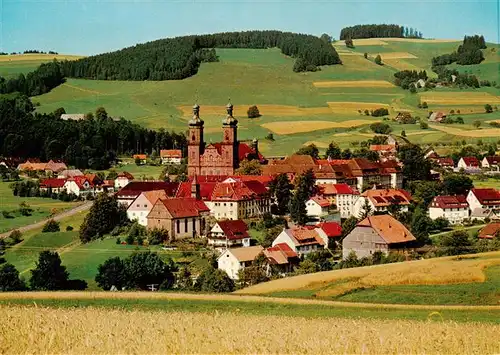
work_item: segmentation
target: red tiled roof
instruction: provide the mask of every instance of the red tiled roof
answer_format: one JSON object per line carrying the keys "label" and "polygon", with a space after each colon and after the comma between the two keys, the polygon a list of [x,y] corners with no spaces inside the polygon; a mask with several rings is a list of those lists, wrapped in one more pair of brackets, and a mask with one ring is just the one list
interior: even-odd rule
{"label": "red tiled roof", "polygon": [[370,145],[370,150],[373,151],[380,152],[384,151],[395,152],[396,150],[396,149],[395,145],[389,145],[385,144],[387,145]]}
{"label": "red tiled roof", "polygon": [[264,250],[264,254],[272,264],[288,264],[290,258],[298,258],[298,255],[285,243],[279,243],[272,247],[268,248]]}
{"label": "red tiled roof", "polygon": [[500,156],[487,156],[485,158],[490,165],[499,165],[500,163]]}
{"label": "red tiled roof", "polygon": [[478,238],[489,239],[493,239],[500,231],[500,223],[496,222],[497,223],[491,223],[487,225],[481,229],[478,235]]}
{"label": "red tiled roof", "polygon": [[471,191],[482,205],[486,205],[490,204],[493,205],[500,204],[500,192],[493,188],[473,188]]}
{"label": "red tiled roof", "polygon": [[436,196],[432,202],[430,207],[437,207],[442,209],[459,208],[467,208],[468,204],[466,200],[466,197],[461,195],[457,195],[459,196]]}
{"label": "red tiled roof", "polygon": [[257,181],[240,181],[233,183],[218,183],[214,190],[212,194],[212,200],[227,200],[238,201],[243,200],[258,199],[267,196],[268,192],[264,185]]}
{"label": "red tiled roof", "polygon": [[160,151],[160,157],[162,158],[166,157],[171,158],[182,158],[182,152],[181,150],[173,149],[169,150],[163,149],[161,150]]}
{"label": "red tiled roof", "polygon": [[390,215],[374,215],[366,218],[357,224],[357,227],[369,227],[376,231],[379,234],[381,238],[385,240],[387,244],[391,244],[414,241],[416,239],[411,233],[405,226]]}
{"label": "red tiled roof", "polygon": [[478,159],[475,157],[462,157],[462,159],[467,166],[472,167],[479,167],[480,164]]}
{"label": "red tiled roof", "polygon": [[[196,175],[196,178],[199,183],[208,182],[221,182],[227,179],[229,177],[226,175]],[[193,176],[189,176],[188,179],[189,183],[193,181]]]}
{"label": "red tiled roof", "polygon": [[375,207],[380,207],[387,206],[392,204],[407,205],[411,202],[411,195],[406,191],[402,189],[379,189],[375,190],[371,189],[363,192],[361,196],[369,198]]}
{"label": "red tiled roof", "polygon": [[[199,187],[200,191],[200,198],[204,201],[210,201],[212,196],[213,191],[217,184],[217,182],[198,182]],[[191,197],[192,182],[181,182],[179,186],[175,195],[175,197],[180,198],[184,198]],[[197,178],[198,180],[198,175]]]}
{"label": "red tiled roof", "polygon": [[446,166],[450,167],[454,167],[454,162],[452,158],[438,158],[437,160],[436,158],[436,163],[442,167],[446,167]]}
{"label": "red tiled roof", "polygon": [[258,181],[263,184],[264,184],[265,187],[268,187],[269,183],[273,181],[273,177],[270,175],[234,175],[232,176],[228,176],[228,178],[232,178],[236,180],[245,181]]}
{"label": "red tiled roof", "polygon": [[287,230],[287,234],[289,233],[296,241],[298,245],[311,245],[315,244],[324,245],[324,241],[322,239],[314,229],[313,230],[314,226],[311,227],[313,228],[298,227]]}
{"label": "red tiled roof", "polygon": [[136,197],[142,193],[146,191],[161,190],[165,190],[168,196],[174,196],[180,184],[175,182],[145,181],[132,181],[124,187],[117,192],[118,197]]}
{"label": "red tiled roof", "polygon": [[132,180],[134,179],[133,175],[125,171],[124,171],[116,176],[118,177],[116,178],[127,178],[128,180]]}
{"label": "red tiled roof", "polygon": [[139,159],[143,160],[147,159],[147,155],[145,154],[135,154],[134,156],[133,154],[133,159]]}
{"label": "red tiled roof", "polygon": [[48,179],[45,179],[40,182],[40,187],[45,188],[59,188],[63,187],[66,181],[66,179],[52,178]]}
{"label": "red tiled roof", "polygon": [[224,233],[226,237],[230,240],[235,240],[247,238],[250,238],[248,231],[248,227],[246,223],[242,220],[226,220],[224,221],[218,221],[217,223]]}
{"label": "red tiled roof", "polygon": [[319,196],[314,196],[310,199],[315,202],[322,207],[329,207],[331,202],[323,197]]}
{"label": "red tiled roof", "polygon": [[[250,156],[250,155],[255,154],[255,150],[245,143],[240,142],[238,148],[238,158],[240,162],[246,159]],[[213,143],[210,145],[214,146],[219,154],[222,154],[222,143],[218,142],[219,143]],[[259,151],[258,156],[258,157],[260,161],[264,161],[265,159]]]}
{"label": "red tiled roof", "polygon": [[90,188],[91,187],[94,185],[84,176],[74,176],[76,177],[68,178],[67,181],[74,181],[76,184],[80,189],[85,187],[84,186],[85,182],[88,182]]}
{"label": "red tiled roof", "polygon": [[322,222],[318,224],[317,223],[317,227],[323,230],[328,237],[340,237],[342,234],[342,228],[338,223],[334,222]]}
{"label": "red tiled roof", "polygon": [[203,201],[199,201],[195,199],[189,198],[172,198],[168,199],[161,199],[156,202],[158,203],[162,203],[168,211],[172,216],[174,218],[180,218],[195,217],[199,216],[201,212],[208,212],[210,211]]}

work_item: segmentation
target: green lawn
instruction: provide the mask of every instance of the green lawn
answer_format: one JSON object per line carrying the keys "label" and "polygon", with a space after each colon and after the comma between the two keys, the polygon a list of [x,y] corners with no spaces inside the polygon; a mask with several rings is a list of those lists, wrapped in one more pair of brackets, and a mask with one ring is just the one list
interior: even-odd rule
{"label": "green lawn", "polygon": [[[342,88],[317,88],[312,83],[316,81],[349,80],[381,80],[392,81],[396,69],[388,65],[379,66],[359,55],[347,55],[340,53],[343,64],[323,67],[321,71],[310,73],[293,73],[294,60],[281,54],[277,48],[269,49],[216,49],[221,62],[202,64],[197,75],[183,80],[155,82],[151,81],[128,82],[69,79],[67,83],[44,95],[33,98],[42,105],[37,109],[42,112],[50,112],[62,106],[70,113],[82,113],[93,111],[99,106],[104,106],[111,116],[121,116],[148,127],[180,131],[186,131],[187,119],[177,107],[198,102],[201,106],[201,116],[205,121],[207,142],[221,140],[220,120],[226,115],[223,108],[220,113],[208,114],[204,107],[208,105],[225,105],[230,97],[234,105],[286,105],[306,108],[315,107],[327,107],[327,102],[371,102],[390,105],[392,118],[399,109],[411,109],[415,116],[426,117],[428,110],[417,109],[419,97],[397,87],[381,88],[366,87]],[[324,129],[292,134],[274,134],[275,142],[262,139],[270,132],[260,125],[271,122],[284,121],[293,126],[294,121],[308,121],[313,120],[338,122],[363,118],[356,112],[316,114],[302,113],[297,115],[281,114],[267,114],[261,108],[262,117],[255,119],[247,119],[245,110],[240,108],[234,112],[239,121],[239,139],[260,139],[262,153],[270,155],[287,154],[310,141],[321,142],[323,146],[335,140],[344,148],[349,147],[351,142],[369,139],[366,133],[372,134],[365,126],[349,130],[340,128]],[[394,52],[409,52],[418,58],[404,60],[415,66],[425,68],[430,75],[430,61],[433,56],[450,52],[458,46],[458,42],[451,43],[409,42],[392,42],[384,46],[360,46],[350,51],[357,53]],[[419,133],[408,138],[416,143],[451,142],[463,140],[476,144],[477,138],[460,136],[433,130],[422,131],[417,125],[403,127],[393,123],[394,132],[399,134],[403,128],[407,132]],[[486,72],[491,72],[490,64],[495,63],[495,58],[488,51],[486,61],[477,67]],[[485,121],[496,117],[484,115],[469,118]],[[143,170],[145,176],[155,176],[156,171]],[[488,88],[492,94],[499,95],[500,89]],[[461,127],[466,130],[473,128],[468,123]],[[497,137],[486,137],[483,141],[493,141]],[[142,169],[135,174],[142,175]]]}
{"label": "green lawn", "polygon": [[[9,187],[10,183],[6,182],[0,182],[0,211],[6,211],[10,212],[11,216],[16,218],[6,218],[2,215],[0,215],[0,233],[29,224],[35,223],[48,217],[52,213],[57,213],[76,206],[79,202],[64,202],[48,198],[22,197],[14,196],[11,189]],[[31,216],[23,216],[17,212],[22,201],[26,203],[34,210]]]}
{"label": "green lawn", "polygon": [[124,297],[103,299],[97,297],[92,299],[78,298],[76,295],[74,299],[61,299],[53,298],[54,293],[47,293],[48,298],[24,299],[20,296],[12,299],[1,299],[0,304],[15,305],[33,305],[49,307],[107,307],[129,310],[159,310],[167,312],[232,312],[253,315],[273,315],[280,316],[285,314],[291,316],[313,318],[330,318],[337,317],[361,319],[365,318],[378,319],[402,319],[432,321],[481,322],[500,323],[500,312],[493,310],[458,310],[445,308],[432,310],[407,308],[409,309],[348,307],[344,306],[340,307],[319,305],[288,304],[279,302],[247,302],[236,300],[207,300],[151,299],[145,298],[137,299]]}

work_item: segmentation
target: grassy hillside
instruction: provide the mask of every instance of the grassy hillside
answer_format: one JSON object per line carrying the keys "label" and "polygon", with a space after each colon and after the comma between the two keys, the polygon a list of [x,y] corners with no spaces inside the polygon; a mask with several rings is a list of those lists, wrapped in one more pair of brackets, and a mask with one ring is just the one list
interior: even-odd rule
{"label": "grassy hillside", "polygon": [[[314,142],[323,149],[332,139],[345,148],[353,142],[365,140],[373,135],[367,126],[378,119],[361,115],[358,110],[388,107],[392,117],[401,110],[411,111],[414,116],[426,117],[429,110],[459,110],[465,121],[464,125],[431,127],[422,131],[418,125],[402,125],[391,123],[397,135],[404,129],[411,140],[417,143],[468,141],[474,143],[481,138],[484,142],[497,140],[500,130],[490,128],[486,122],[500,119],[500,113],[484,114],[484,103],[500,106],[500,89],[484,88],[474,90],[440,89],[413,95],[391,84],[394,72],[401,69],[426,69],[430,75],[430,63],[433,56],[450,52],[458,46],[459,42],[427,40],[372,39],[355,41],[355,49],[347,49],[342,41],[334,44],[344,64],[324,67],[319,72],[298,74],[292,71],[294,59],[285,56],[277,49],[216,49],[221,62],[202,64],[197,75],[184,80],[155,82],[150,81],[136,82],[102,81],[69,79],[65,84],[44,95],[35,98],[41,112],[50,112],[62,106],[69,113],[82,113],[93,111],[99,106],[104,106],[112,116],[122,116],[146,126],[180,131],[185,130],[193,102],[201,104],[201,114],[206,123],[207,139],[215,141],[221,139],[220,122],[225,113],[224,106],[230,98],[235,106],[235,113],[240,122],[240,138],[245,139],[260,138],[262,151],[273,155],[289,153],[306,143]],[[473,68],[465,67],[459,69],[481,71],[480,78],[500,82],[493,67],[500,62],[497,51],[499,46],[490,44],[485,53],[486,61]],[[262,117],[255,119],[246,119],[246,109],[254,103],[259,106]],[[372,60],[380,52],[384,66],[376,65]],[[428,100],[429,109],[417,109],[417,103]],[[275,135],[275,142],[262,140],[270,131]],[[477,119],[484,123],[478,130],[472,124]],[[368,60],[363,58],[365,51],[369,56]]]}
{"label": "grassy hillside", "polygon": [[434,304],[499,305],[500,299],[500,251],[461,257],[449,257],[423,260],[358,268],[337,270],[298,276],[271,281],[246,288],[235,292],[240,294],[263,295],[282,297],[289,297],[308,298],[371,303]]}

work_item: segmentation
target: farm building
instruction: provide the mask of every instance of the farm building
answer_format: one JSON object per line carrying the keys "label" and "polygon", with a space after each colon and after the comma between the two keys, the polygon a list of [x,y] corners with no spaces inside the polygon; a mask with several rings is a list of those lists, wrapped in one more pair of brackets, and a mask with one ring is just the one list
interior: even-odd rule
{"label": "farm building", "polygon": [[162,149],[161,151],[160,149],[160,157],[162,164],[167,164],[180,165],[182,160],[182,151],[178,149],[174,149],[166,150]]}
{"label": "farm building", "polygon": [[475,157],[461,157],[457,164],[457,168],[462,169],[476,169],[480,167],[480,163],[478,159]]}
{"label": "farm building", "polygon": [[447,219],[452,225],[459,224],[463,223],[463,221],[469,218],[469,206],[465,196],[460,195],[458,196],[436,196],[431,203],[429,207],[429,217],[434,220],[441,217]]}
{"label": "farm building", "polygon": [[489,217],[489,213],[493,211],[500,211],[500,192],[495,189],[491,188],[474,188],[469,191],[467,197],[467,201],[472,212],[471,218],[481,218],[481,216],[484,218]]}
{"label": "farm building", "polygon": [[129,184],[130,182],[134,180],[134,176],[133,175],[129,173],[124,171],[117,176],[115,180],[115,188],[118,189],[122,188]]}
{"label": "farm building", "polygon": [[478,238],[485,239],[487,239],[500,238],[500,222],[493,222],[495,223],[490,223],[484,227],[479,231]]}
{"label": "farm building", "polygon": [[275,239],[272,244],[273,247],[278,244],[283,243],[287,244],[290,248],[300,256],[302,255],[306,255],[317,250],[325,248],[327,245],[323,239],[315,229],[315,227],[296,227],[288,229],[284,229]]}
{"label": "farm building", "polygon": [[375,213],[386,212],[391,205],[395,205],[399,206],[401,212],[406,212],[411,201],[411,197],[409,193],[402,189],[371,189],[363,192],[356,201],[353,207],[353,215],[357,217],[361,215],[364,211],[365,202],[368,201],[371,208],[371,214]]}
{"label": "farm building", "polygon": [[250,247],[250,236],[248,233],[248,225],[242,220],[225,220],[223,221],[218,221],[211,229],[207,235],[208,245],[218,249],[225,249],[235,247]]}
{"label": "farm building", "polygon": [[483,168],[487,168],[494,169],[498,170],[500,165],[500,156],[487,156],[486,158],[485,156],[481,162],[482,169]]}
{"label": "farm building", "polygon": [[[264,254],[268,261],[269,268],[272,268],[276,271],[283,276],[293,271],[293,267],[299,264],[300,260],[297,253],[290,248],[286,243],[280,243],[268,248],[264,250]],[[270,271],[268,268],[268,272]]]}
{"label": "farm building", "polygon": [[313,196],[307,201],[306,202],[306,207],[307,215],[310,217],[319,218],[324,216],[328,214],[329,213],[329,209],[331,204],[329,200],[324,197],[320,196]]}
{"label": "farm building", "polygon": [[433,112],[429,117],[428,121],[431,122],[439,123],[443,121],[447,117],[445,113],[441,112]]}
{"label": "farm building", "polygon": [[142,165],[147,163],[147,155],[145,154],[136,154],[131,157],[135,160],[133,161],[135,161]]}
{"label": "farm building", "polygon": [[348,257],[351,252],[354,252],[358,258],[367,257],[371,256],[374,252],[379,251],[386,254],[392,249],[401,249],[410,246],[416,239],[405,226],[390,215],[377,215],[375,216],[370,216],[361,221],[357,225],[344,239],[342,243],[343,255],[344,259]]}
{"label": "farm building", "polygon": [[347,218],[352,215],[352,208],[355,202],[359,197],[359,192],[346,184],[320,184],[316,186],[318,186],[319,192],[324,198],[328,199],[331,205],[336,205],[337,209],[340,213],[341,218]]}
{"label": "farm building", "polygon": [[73,120],[77,121],[84,120],[85,118],[85,114],[63,114],[59,117],[63,120]]}
{"label": "farm building", "polygon": [[132,221],[136,220],[140,225],[147,226],[147,217],[153,207],[156,203],[158,199],[163,199],[168,198],[167,194],[165,190],[154,190],[150,191],[144,191],[131,203],[127,209],[127,215],[128,219]]}
{"label": "farm building", "polygon": [[254,260],[259,254],[263,253],[264,249],[262,246],[253,246],[251,247],[233,248],[227,249],[221,254],[217,260],[218,265],[218,269],[225,271],[231,279],[236,280],[240,279],[238,274],[240,270],[251,265]]}

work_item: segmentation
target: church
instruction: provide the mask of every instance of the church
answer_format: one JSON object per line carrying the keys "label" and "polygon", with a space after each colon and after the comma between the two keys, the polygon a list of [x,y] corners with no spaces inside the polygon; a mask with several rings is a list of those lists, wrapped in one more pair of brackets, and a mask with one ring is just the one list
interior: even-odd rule
{"label": "church", "polygon": [[226,107],[227,111],[227,116],[222,121],[223,142],[211,143],[207,145],[204,141],[204,121],[200,119],[200,106],[196,104],[193,107],[193,117],[189,121],[188,146],[188,175],[217,175],[230,176],[235,174],[235,170],[239,167],[241,161],[256,159],[264,163],[264,158],[258,151],[258,142],[255,138],[250,145],[238,141],[237,132],[237,126],[238,122],[233,116],[233,106],[230,102]]}

